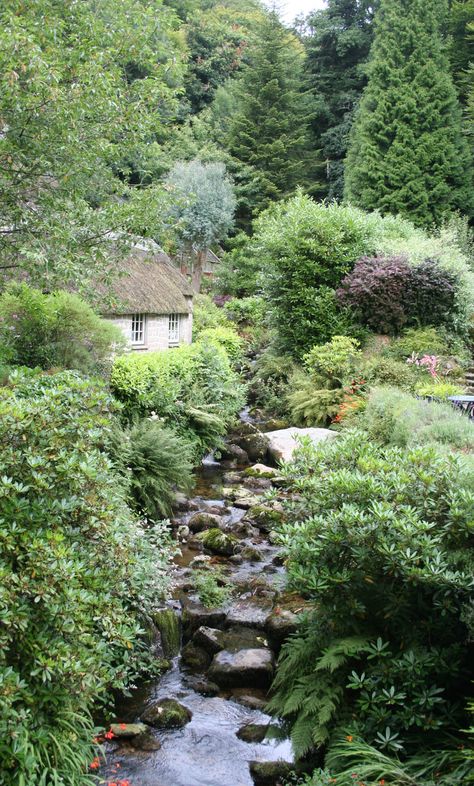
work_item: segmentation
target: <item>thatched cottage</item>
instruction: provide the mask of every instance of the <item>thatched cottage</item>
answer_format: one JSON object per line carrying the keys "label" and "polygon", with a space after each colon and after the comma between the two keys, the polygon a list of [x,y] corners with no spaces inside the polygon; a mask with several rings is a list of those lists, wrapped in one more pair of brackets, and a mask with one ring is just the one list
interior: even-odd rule
{"label": "thatched cottage", "polygon": [[193,290],[191,284],[172,264],[168,256],[154,244],[145,242],[135,244],[127,258],[119,263],[120,276],[115,279],[109,290],[109,305],[102,310],[102,315],[116,324],[122,331],[131,349],[137,351],[152,351],[172,348],[184,343],[189,345],[192,340],[193,300]]}

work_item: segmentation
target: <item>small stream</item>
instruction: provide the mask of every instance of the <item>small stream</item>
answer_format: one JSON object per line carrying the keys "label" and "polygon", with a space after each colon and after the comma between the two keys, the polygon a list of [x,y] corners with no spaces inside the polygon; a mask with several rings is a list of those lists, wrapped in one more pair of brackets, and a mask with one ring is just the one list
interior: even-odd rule
{"label": "small stream", "polygon": [[[107,763],[103,773],[104,783],[129,781],[131,786],[250,786],[261,781],[252,779],[249,762],[293,762],[291,744],[282,731],[264,710],[270,679],[260,679],[257,672],[251,673],[247,685],[245,672],[227,680],[212,679],[207,670],[216,652],[207,653],[198,648],[197,664],[186,653],[195,654],[197,630],[212,631],[223,638],[221,648],[229,652],[229,658],[252,652],[274,660],[282,641],[279,623],[281,596],[285,577],[277,547],[270,542],[267,527],[257,527],[251,517],[254,505],[278,506],[278,500],[265,495],[272,487],[272,480],[246,476],[245,469],[229,462],[219,463],[208,457],[197,476],[193,497],[182,501],[173,523],[182,552],[176,557],[173,570],[173,597],[167,605],[177,615],[181,639],[180,653],[172,659],[171,667],[160,680],[139,687],[130,698],[125,698],[116,705],[116,720],[120,723],[138,723],[145,709],[162,699],[175,699],[192,713],[191,720],[180,728],[160,729],[151,727],[152,745],[143,750],[133,746],[128,741],[112,742],[107,745]],[[233,587],[232,597],[220,608],[208,609],[201,604],[192,582],[193,568],[198,564],[212,572],[218,571]],[[222,556],[203,549],[197,533],[192,531],[193,517],[200,513],[209,514],[219,522],[219,529],[238,538],[239,542],[235,555]],[[237,732],[250,724],[260,727],[260,741],[245,741],[237,736]],[[288,610],[288,618],[295,616]]]}

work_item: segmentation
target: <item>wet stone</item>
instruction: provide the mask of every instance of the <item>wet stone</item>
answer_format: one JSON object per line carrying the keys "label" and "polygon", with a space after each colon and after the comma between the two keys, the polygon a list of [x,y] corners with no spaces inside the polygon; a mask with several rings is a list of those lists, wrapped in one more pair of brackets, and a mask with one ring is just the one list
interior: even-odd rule
{"label": "wet stone", "polygon": [[252,546],[245,546],[240,553],[243,560],[253,562],[258,562],[262,561],[262,553],[256,548]]}
{"label": "wet stone", "polygon": [[271,606],[264,602],[259,604],[249,601],[242,600],[233,604],[227,614],[226,621],[226,626],[231,626],[240,625],[252,628],[257,628],[264,629],[268,618],[271,612]]}
{"label": "wet stone", "polygon": [[193,676],[185,679],[186,685],[196,692],[201,694],[201,695],[213,697],[219,695],[220,689],[217,684],[206,679],[203,677]]}
{"label": "wet stone", "polygon": [[129,740],[135,737],[137,737],[145,733],[149,733],[148,727],[143,723],[112,723],[109,729],[117,740]]}
{"label": "wet stone", "polygon": [[226,612],[218,608],[207,608],[202,604],[185,600],[183,603],[182,623],[185,637],[189,639],[197,629],[203,625],[214,628],[220,628],[224,624],[226,617]]}
{"label": "wet stone", "polygon": [[211,661],[211,656],[204,648],[197,646],[192,642],[188,642],[182,649],[181,656],[181,660],[184,666],[192,671],[201,673],[206,671]]}
{"label": "wet stone", "polygon": [[241,688],[232,690],[232,698],[239,704],[247,708],[259,711],[264,711],[267,704],[266,692],[259,690],[252,691],[250,692],[248,688]]}
{"label": "wet stone", "polygon": [[294,764],[287,762],[281,761],[260,762],[254,761],[249,762],[250,772],[255,786],[282,786],[287,780],[294,770]]}
{"label": "wet stone", "polygon": [[272,680],[274,669],[274,656],[268,649],[246,649],[235,652],[224,650],[215,655],[209,670],[209,677],[219,685],[226,687],[232,687],[253,686],[263,688],[269,686]]}
{"label": "wet stone", "polygon": [[146,709],[142,715],[143,722],[156,728],[179,728],[187,724],[192,719],[192,714],[190,710],[174,699],[163,699],[153,703]]}
{"label": "wet stone", "polygon": [[243,741],[251,743],[261,743],[265,738],[269,729],[269,724],[246,724],[238,729],[237,736]]}
{"label": "wet stone", "polygon": [[286,608],[281,610],[277,610],[268,618],[266,628],[273,646],[278,649],[288,637],[297,631],[298,623],[298,616]]}
{"label": "wet stone", "polygon": [[188,524],[189,529],[194,533],[200,533],[206,530],[214,528],[218,528],[221,526],[222,522],[221,518],[211,513],[204,512],[200,512],[195,514],[189,519]]}
{"label": "wet stone", "polygon": [[193,637],[193,644],[203,649],[211,655],[215,654],[225,648],[222,639],[223,636],[222,631],[205,626],[202,626],[198,628]]}
{"label": "wet stone", "polygon": [[222,532],[220,529],[212,528],[200,533],[199,537],[205,549],[222,556],[231,556],[235,551],[239,542],[233,535]]}
{"label": "wet stone", "polygon": [[244,465],[249,464],[249,457],[247,453],[243,448],[238,445],[234,444],[227,444],[220,450],[222,459],[227,460],[234,460],[237,464]]}

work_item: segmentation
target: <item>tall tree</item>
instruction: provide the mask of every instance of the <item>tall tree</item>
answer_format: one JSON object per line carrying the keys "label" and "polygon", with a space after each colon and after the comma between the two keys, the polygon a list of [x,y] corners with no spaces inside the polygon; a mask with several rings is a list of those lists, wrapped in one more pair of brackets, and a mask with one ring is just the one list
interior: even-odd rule
{"label": "tall tree", "polygon": [[297,38],[283,27],[274,11],[264,18],[260,28],[259,40],[250,54],[250,61],[245,69],[239,86],[237,111],[234,115],[229,134],[229,149],[234,159],[243,167],[238,167],[235,176],[242,197],[239,206],[239,218],[244,222],[263,209],[272,201],[290,195],[297,186],[311,182],[315,156],[310,150],[309,136],[310,98],[304,80],[304,52]]}
{"label": "tall tree", "polygon": [[196,292],[200,291],[204,260],[207,252],[213,243],[224,240],[233,225],[235,206],[235,200],[232,182],[226,177],[225,165],[221,163],[212,163],[204,164],[197,160],[189,162],[178,162],[168,174],[167,186],[173,193],[173,205],[170,217],[176,225],[176,233],[180,244],[193,258],[193,285]]}
{"label": "tall tree", "polygon": [[142,192],[130,188],[128,161],[139,159],[151,140],[161,140],[177,105],[176,95],[181,76],[181,52],[174,13],[163,7],[162,0],[107,0],[72,3],[67,0],[36,0],[26,3],[16,0],[3,0],[0,10],[0,268],[26,267],[36,280],[46,280],[53,287],[56,273],[62,282],[69,277],[81,283],[100,261],[106,261],[102,249],[110,232],[121,233],[147,226],[159,210],[150,210],[151,191],[142,200]]}
{"label": "tall tree", "polygon": [[446,43],[442,34],[446,20],[447,0],[382,0],[376,23],[375,38],[368,71],[369,80],[356,118],[347,159],[345,196],[363,208],[409,216],[417,225],[439,224],[454,210],[472,212],[472,169],[468,146],[462,132],[461,112],[451,75]]}
{"label": "tall tree", "polygon": [[365,68],[373,37],[373,17],[380,0],[329,0],[327,7],[311,14],[306,21],[304,38],[307,51],[307,68],[315,99],[315,108],[312,126],[316,144],[326,165],[326,176],[322,195],[342,199],[344,186],[344,160],[346,156],[349,133],[352,125],[355,110],[366,84]]}
{"label": "tall tree", "polygon": [[453,72],[453,77],[463,105],[466,101],[468,92],[472,84],[471,77],[469,70],[470,63],[474,63],[474,0],[455,0],[452,4],[449,19],[449,30],[451,38],[450,56]]}

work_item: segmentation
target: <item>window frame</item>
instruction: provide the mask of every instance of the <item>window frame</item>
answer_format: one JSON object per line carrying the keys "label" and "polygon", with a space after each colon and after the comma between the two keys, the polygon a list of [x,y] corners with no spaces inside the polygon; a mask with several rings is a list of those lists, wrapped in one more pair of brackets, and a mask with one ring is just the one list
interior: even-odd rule
{"label": "window frame", "polygon": [[168,316],[168,346],[178,346],[180,342],[181,322],[179,313],[170,313]]}
{"label": "window frame", "polygon": [[131,345],[134,347],[140,347],[146,345],[146,314],[139,312],[131,315]]}

